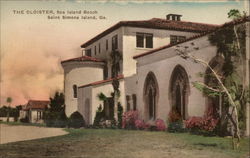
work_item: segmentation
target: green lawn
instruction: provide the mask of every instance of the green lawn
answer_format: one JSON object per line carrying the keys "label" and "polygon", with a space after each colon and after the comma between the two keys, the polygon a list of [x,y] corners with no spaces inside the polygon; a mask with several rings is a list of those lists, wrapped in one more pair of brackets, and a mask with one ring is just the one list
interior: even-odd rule
{"label": "green lawn", "polygon": [[29,126],[33,126],[46,127],[46,124],[44,123],[30,123],[16,122],[2,122],[1,120],[0,124],[12,125],[17,126],[15,125]]}
{"label": "green lawn", "polygon": [[239,150],[233,151],[231,148],[231,139],[227,138],[211,137],[207,137],[192,135],[185,133],[179,134],[175,134],[164,132],[133,131],[125,130],[97,129],[65,129],[70,133],[67,135],[29,141],[26,141],[0,145],[0,158],[8,158],[12,157],[21,158],[42,158],[46,157],[55,158],[124,158],[168,158],[231,158],[235,157],[242,158],[248,158],[249,151],[249,144],[248,139],[241,140],[241,145]]}

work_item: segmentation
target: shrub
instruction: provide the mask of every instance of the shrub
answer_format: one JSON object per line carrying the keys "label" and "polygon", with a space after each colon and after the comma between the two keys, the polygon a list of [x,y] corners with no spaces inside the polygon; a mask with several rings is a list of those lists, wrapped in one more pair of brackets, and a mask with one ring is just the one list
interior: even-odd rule
{"label": "shrub", "polygon": [[209,132],[213,132],[216,127],[218,123],[218,119],[216,119],[211,116],[205,116],[203,117],[192,117],[186,120],[185,123],[185,127],[191,131],[192,132],[197,132],[202,133],[202,131]]}
{"label": "shrub", "polygon": [[24,123],[28,123],[29,121],[28,116],[24,117],[26,118],[22,118],[21,117],[20,122]]}
{"label": "shrub", "polygon": [[55,112],[47,111],[45,112],[44,113],[44,119],[46,126],[51,127],[58,127],[62,128],[67,126],[68,124],[68,120],[67,116],[66,116],[64,111],[59,112]]}
{"label": "shrub", "polygon": [[97,126],[99,128],[101,125],[101,123],[104,117],[104,113],[101,105],[99,105],[98,109],[97,109],[94,121],[93,125],[96,129]]}
{"label": "shrub", "polygon": [[77,111],[75,112],[71,115],[69,119],[69,123],[68,126],[74,128],[79,128],[85,126],[85,122],[82,115],[78,112]]}
{"label": "shrub", "polygon": [[118,102],[118,110],[117,108],[118,114],[117,113],[118,117],[118,128],[122,128],[122,119],[123,111],[123,107],[122,107],[120,102]]}
{"label": "shrub", "polygon": [[180,121],[174,122],[169,122],[168,126],[168,130],[167,128],[168,132],[174,133],[178,133],[176,132],[180,133],[185,132],[185,129],[183,125],[183,123],[180,119]]}
{"label": "shrub", "polygon": [[145,129],[145,125],[144,121],[143,121],[139,119],[138,118],[135,122],[135,125],[136,129],[142,130]]}
{"label": "shrub", "polygon": [[164,121],[160,119],[157,119],[155,122],[157,132],[158,131],[164,131],[166,128]]}
{"label": "shrub", "polygon": [[172,109],[169,114],[168,121],[169,122],[177,122],[181,120],[182,119],[179,113],[173,108]]}
{"label": "shrub", "polygon": [[129,129],[133,129],[137,128],[135,126],[135,121],[138,120],[138,111],[136,111],[130,110],[132,111],[128,111],[123,114],[122,121],[122,128]]}

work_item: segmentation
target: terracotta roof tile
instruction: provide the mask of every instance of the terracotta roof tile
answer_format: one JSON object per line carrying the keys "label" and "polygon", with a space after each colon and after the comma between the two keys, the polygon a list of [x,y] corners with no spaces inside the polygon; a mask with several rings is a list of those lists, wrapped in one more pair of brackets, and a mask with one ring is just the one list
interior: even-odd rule
{"label": "terracotta roof tile", "polygon": [[[85,87],[97,85],[109,82],[115,79],[116,78],[111,78],[109,79],[98,81],[88,84],[83,85],[78,87],[79,88],[84,88]],[[123,79],[125,77],[122,75],[118,75],[117,77],[118,81],[119,79]]]}
{"label": "terracotta roof tile", "polygon": [[93,43],[99,39],[103,37],[116,29],[117,29],[122,26],[138,27],[143,28],[162,29],[169,30],[173,30],[191,32],[195,32],[200,33],[209,31],[213,30],[218,27],[218,25],[208,24],[192,22],[182,21],[178,21],[168,20],[156,18],[153,18],[149,20],[135,21],[122,21],[114,25],[103,32],[99,34],[93,38],[81,45],[82,48],[84,48]]}
{"label": "terracotta roof tile", "polygon": [[169,48],[176,45],[189,41],[195,39],[202,37],[208,34],[216,31],[217,30],[230,25],[234,25],[242,23],[248,21],[248,22],[250,21],[250,17],[248,16],[245,17],[237,20],[234,20],[221,25],[217,25],[220,26],[215,29],[205,32],[195,36],[193,36],[182,41],[174,44],[170,44],[163,46],[160,47],[149,51],[135,56],[132,58],[136,59],[140,57],[142,57],[153,53],[164,49]]}
{"label": "terracotta roof tile", "polygon": [[73,61],[82,62],[86,61],[99,62],[105,62],[103,60],[92,57],[86,56],[83,56],[75,58],[64,60],[60,63],[70,62]]}
{"label": "terracotta roof tile", "polygon": [[29,100],[25,108],[25,110],[34,109],[45,109],[50,103],[50,101],[46,100]]}

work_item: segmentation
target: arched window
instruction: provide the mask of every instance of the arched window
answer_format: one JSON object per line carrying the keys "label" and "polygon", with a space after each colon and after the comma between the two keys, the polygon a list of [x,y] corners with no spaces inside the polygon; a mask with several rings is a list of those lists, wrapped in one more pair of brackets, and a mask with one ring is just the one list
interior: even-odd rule
{"label": "arched window", "polygon": [[77,85],[73,85],[73,97],[76,98],[77,98]]}
{"label": "arched window", "polygon": [[151,72],[149,72],[146,78],[144,86],[144,92],[145,110],[145,114],[146,120],[152,120],[156,119],[157,110],[157,106],[158,94],[159,94],[158,90],[158,86],[155,75]]}
{"label": "arched window", "polygon": [[137,101],[136,94],[134,94],[132,95],[133,103],[133,110],[137,110]]}
{"label": "arched window", "polygon": [[178,65],[174,68],[174,69],[171,76],[170,83],[170,87],[169,91],[170,97],[170,102],[173,110],[178,113],[183,118],[181,119],[186,119],[187,115],[187,108],[188,96],[190,92],[190,90],[188,76],[185,70],[182,66]]}

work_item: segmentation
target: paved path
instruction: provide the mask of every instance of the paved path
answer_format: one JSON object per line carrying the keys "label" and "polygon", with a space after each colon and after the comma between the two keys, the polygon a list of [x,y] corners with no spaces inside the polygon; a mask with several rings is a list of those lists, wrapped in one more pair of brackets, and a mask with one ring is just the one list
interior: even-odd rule
{"label": "paved path", "polygon": [[12,126],[4,124],[0,124],[0,144],[2,144],[12,142],[28,140],[37,139],[42,138],[55,136],[68,134],[67,133],[67,132],[60,128],[50,128],[44,127],[26,126]]}

